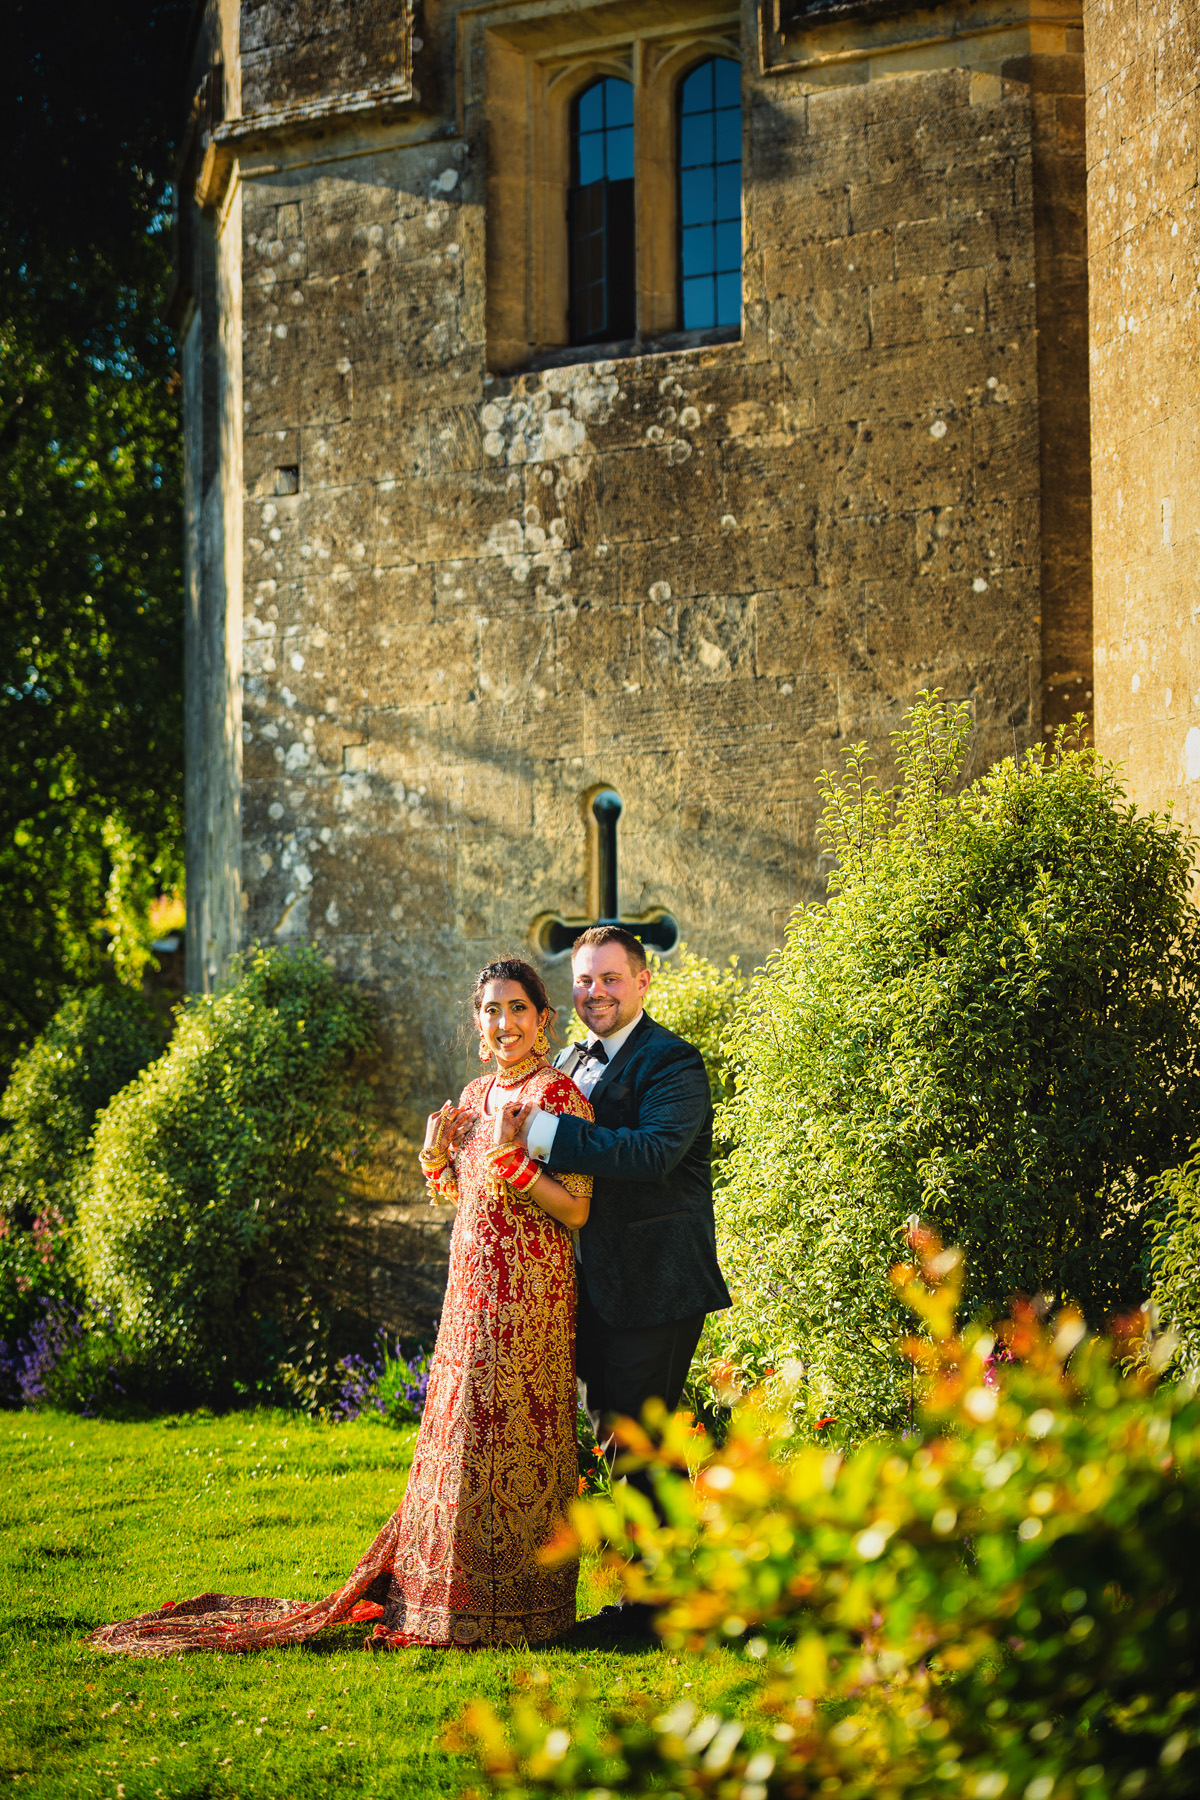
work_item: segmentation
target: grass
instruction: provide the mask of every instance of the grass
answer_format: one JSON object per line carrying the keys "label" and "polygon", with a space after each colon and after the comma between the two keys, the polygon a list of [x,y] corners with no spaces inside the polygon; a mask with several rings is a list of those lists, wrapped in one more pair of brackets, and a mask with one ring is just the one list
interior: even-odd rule
{"label": "grass", "polygon": [[[600,1691],[653,1691],[668,1699],[685,1689],[701,1705],[747,1686],[744,1662],[670,1656],[664,1650],[408,1652],[372,1657],[360,1648],[369,1626],[339,1628],[310,1645],[250,1656],[193,1655],[156,1663],[98,1654],[82,1641],[95,1625],[207,1590],[315,1599],[337,1586],[402,1496],[415,1435],[365,1421],[331,1427],[279,1412],[256,1411],[128,1424],[50,1413],[0,1413],[0,1781],[18,1795],[112,1796],[119,1800],[344,1794],[409,1799],[457,1795],[473,1776],[473,1764],[443,1748],[444,1728],[476,1694],[503,1706],[521,1669],[538,1666],[562,1692],[583,1672]],[[581,1581],[580,1611],[589,1613],[611,1596],[594,1566]]]}

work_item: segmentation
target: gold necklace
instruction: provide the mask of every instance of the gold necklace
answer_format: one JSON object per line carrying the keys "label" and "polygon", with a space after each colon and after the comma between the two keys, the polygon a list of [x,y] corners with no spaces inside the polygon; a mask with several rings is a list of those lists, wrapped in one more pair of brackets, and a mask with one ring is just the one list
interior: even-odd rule
{"label": "gold necklace", "polygon": [[502,1087],[510,1087],[520,1084],[539,1068],[547,1065],[548,1059],[539,1052],[534,1051],[517,1063],[506,1068],[498,1067],[493,1080]]}

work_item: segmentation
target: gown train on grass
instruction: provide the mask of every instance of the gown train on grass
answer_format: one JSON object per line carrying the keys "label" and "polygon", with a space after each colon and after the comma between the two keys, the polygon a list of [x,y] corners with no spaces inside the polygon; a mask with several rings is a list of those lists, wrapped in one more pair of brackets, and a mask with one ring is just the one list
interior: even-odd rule
{"label": "gown train on grass", "polygon": [[[526,1198],[489,1176],[490,1108],[511,1100],[590,1119],[592,1109],[573,1083],[536,1054],[515,1069],[469,1083],[459,1102],[477,1115],[453,1162],[459,1205],[453,1232],[447,1289],[417,1446],[404,1499],[340,1589],[318,1602],[208,1594],[99,1628],[88,1641],[103,1651],[157,1657],[188,1651],[244,1652],[302,1643],[334,1625],[374,1620],[376,1644],[458,1647],[541,1643],[567,1632],[576,1620],[577,1563],[546,1567],[539,1558],[578,1490],[574,1361],[575,1273],[571,1234]],[[555,1178],[576,1195],[590,1192],[590,1177],[557,1173]]]}

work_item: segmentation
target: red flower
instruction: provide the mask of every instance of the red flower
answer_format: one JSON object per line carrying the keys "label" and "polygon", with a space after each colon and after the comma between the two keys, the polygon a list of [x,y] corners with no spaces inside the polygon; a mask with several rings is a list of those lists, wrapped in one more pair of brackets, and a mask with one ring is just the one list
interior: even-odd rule
{"label": "red flower", "polygon": [[837,1417],[833,1415],[826,1415],[816,1421],[814,1429],[821,1430],[835,1422]]}

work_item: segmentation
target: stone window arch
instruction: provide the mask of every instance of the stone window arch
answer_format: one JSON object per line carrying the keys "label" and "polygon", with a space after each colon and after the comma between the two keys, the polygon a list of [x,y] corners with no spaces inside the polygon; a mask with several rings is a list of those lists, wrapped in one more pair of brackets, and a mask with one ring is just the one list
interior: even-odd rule
{"label": "stone window arch", "polygon": [[[580,12],[480,26],[480,55],[468,61],[484,78],[476,91],[467,80],[464,101],[476,93],[485,113],[487,152],[487,253],[486,326],[488,367],[500,373],[572,359],[576,350],[617,343],[634,351],[672,343],[684,329],[681,317],[677,107],[679,83],[708,58],[738,62],[741,41],[739,16],[715,0],[695,0],[696,21],[647,19],[645,34],[611,35],[602,46],[581,25]],[[626,84],[633,93],[633,305],[633,327],[586,327],[573,316],[575,218],[576,167],[575,116],[581,95],[608,79]],[[738,323],[713,329],[717,342],[738,334]],[[687,340],[712,341],[703,333],[687,332]]]}

